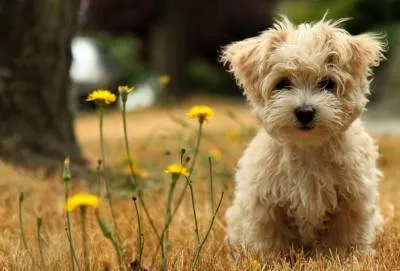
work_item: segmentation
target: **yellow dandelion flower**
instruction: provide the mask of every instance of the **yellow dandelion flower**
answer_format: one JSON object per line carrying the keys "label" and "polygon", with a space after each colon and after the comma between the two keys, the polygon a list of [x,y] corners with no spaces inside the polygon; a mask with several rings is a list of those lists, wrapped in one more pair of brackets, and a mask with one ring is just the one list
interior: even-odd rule
{"label": "yellow dandelion flower", "polygon": [[99,89],[91,92],[86,100],[87,101],[93,101],[102,105],[106,104],[110,104],[115,102],[117,97],[108,90],[104,89]]}
{"label": "yellow dandelion flower", "polygon": [[227,138],[232,142],[236,142],[238,140],[239,134],[237,130],[235,129],[230,129],[227,133]]}
{"label": "yellow dandelion flower", "polygon": [[220,150],[217,148],[213,148],[209,150],[209,156],[213,158],[216,161],[220,161],[222,159],[222,155]]}
{"label": "yellow dandelion flower", "polygon": [[200,122],[203,122],[205,120],[209,120],[213,118],[214,116],[214,111],[211,107],[202,105],[198,105],[200,106],[194,106],[190,108],[189,112],[186,113],[189,118],[198,118]]}
{"label": "yellow dandelion flower", "polygon": [[171,81],[171,77],[168,75],[162,75],[159,77],[159,81],[161,85],[166,85]]}
{"label": "yellow dandelion flower", "polygon": [[187,168],[180,164],[172,164],[165,168],[164,172],[172,175],[176,175],[189,176],[189,174]]}
{"label": "yellow dandelion flower", "polygon": [[262,267],[261,269],[261,265],[259,261],[255,259],[252,259],[248,261],[249,269],[252,271],[261,271]]}
{"label": "yellow dandelion flower", "polygon": [[78,207],[85,206],[93,207],[94,208],[98,208],[100,202],[99,198],[95,195],[87,193],[79,193],[74,195],[69,198],[68,199],[66,203],[65,208],[68,212],[72,212],[74,210]]}

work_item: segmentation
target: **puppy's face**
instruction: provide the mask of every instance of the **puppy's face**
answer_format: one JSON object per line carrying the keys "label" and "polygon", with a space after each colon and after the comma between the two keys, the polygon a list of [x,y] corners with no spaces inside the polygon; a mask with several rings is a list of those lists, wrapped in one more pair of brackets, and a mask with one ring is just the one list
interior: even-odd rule
{"label": "puppy's face", "polygon": [[366,96],[369,92],[369,79],[371,67],[378,66],[382,57],[383,45],[376,35],[370,34],[352,36],[344,30],[337,27],[340,22],[321,21],[314,24],[304,24],[297,26],[292,25],[285,17],[282,22],[277,22],[272,29],[268,30],[256,37],[228,45],[223,52],[222,61],[229,64],[231,71],[250,102],[256,116],[262,123],[268,133],[275,138],[282,141],[290,141],[295,144],[321,144],[327,139],[345,130],[363,111],[367,102]]}

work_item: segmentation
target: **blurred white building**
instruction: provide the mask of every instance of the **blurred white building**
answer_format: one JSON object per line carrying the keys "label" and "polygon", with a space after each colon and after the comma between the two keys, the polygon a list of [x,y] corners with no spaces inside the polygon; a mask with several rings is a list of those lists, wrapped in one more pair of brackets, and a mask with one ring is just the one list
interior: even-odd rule
{"label": "blurred white building", "polygon": [[98,46],[93,38],[81,36],[76,36],[72,41],[71,45],[72,57],[72,61],[70,69],[70,77],[71,81],[70,92],[70,103],[72,112],[75,114],[84,106],[84,97],[86,97],[90,91],[99,88],[106,88],[113,84],[117,79],[120,72],[120,68],[117,63],[110,58],[100,46]]}

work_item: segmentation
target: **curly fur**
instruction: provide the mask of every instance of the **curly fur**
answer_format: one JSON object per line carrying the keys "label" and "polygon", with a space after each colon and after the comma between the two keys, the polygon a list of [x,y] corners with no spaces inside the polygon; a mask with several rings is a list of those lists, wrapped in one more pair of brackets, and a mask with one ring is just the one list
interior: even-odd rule
{"label": "curly fur", "polygon": [[[379,206],[378,182],[382,175],[376,165],[378,153],[375,143],[365,130],[360,117],[366,106],[372,67],[378,66],[383,57],[384,45],[378,35],[372,33],[353,36],[338,26],[345,20],[334,21],[322,20],[312,24],[293,25],[287,18],[283,18],[270,29],[255,37],[230,44],[224,48],[221,60],[228,65],[238,84],[242,87],[255,115],[263,127],[247,148],[239,162],[236,177],[236,192],[233,204],[226,213],[228,242],[232,244],[242,244],[268,251],[282,252],[294,245],[302,247],[317,247],[341,250],[356,247],[362,251],[371,251],[371,246],[383,221]],[[301,130],[294,114],[295,109],[304,105],[310,105],[317,111],[310,130]],[[319,84],[326,77],[335,83],[333,89],[328,90]],[[283,89],[277,89],[277,84],[283,77],[291,82]]]}

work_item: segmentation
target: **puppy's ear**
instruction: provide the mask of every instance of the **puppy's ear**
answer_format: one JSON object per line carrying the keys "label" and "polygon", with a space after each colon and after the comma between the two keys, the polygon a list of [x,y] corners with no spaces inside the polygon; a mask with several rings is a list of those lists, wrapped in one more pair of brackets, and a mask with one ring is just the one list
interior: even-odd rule
{"label": "puppy's ear", "polygon": [[[223,48],[221,59],[223,63],[228,65],[228,71],[232,73],[234,76],[238,85],[244,89],[244,93],[249,99],[257,104],[261,102],[261,93],[257,89],[257,82],[259,79],[259,71],[262,60],[262,53],[263,41],[259,36],[230,44]],[[264,54],[267,54],[266,49]]]}
{"label": "puppy's ear", "polygon": [[354,71],[369,74],[372,67],[377,67],[384,58],[385,60],[383,53],[385,50],[386,45],[383,41],[381,36],[371,33],[356,35],[351,38],[351,46],[352,50],[351,65]]}
{"label": "puppy's ear", "polygon": [[260,104],[263,102],[260,90],[260,84],[262,79],[265,74],[268,63],[268,58],[273,50],[285,37],[286,30],[280,29],[271,29],[258,36],[229,44],[223,48],[220,61],[228,65],[228,69],[234,76],[238,84],[244,91],[249,100],[256,104]]}

